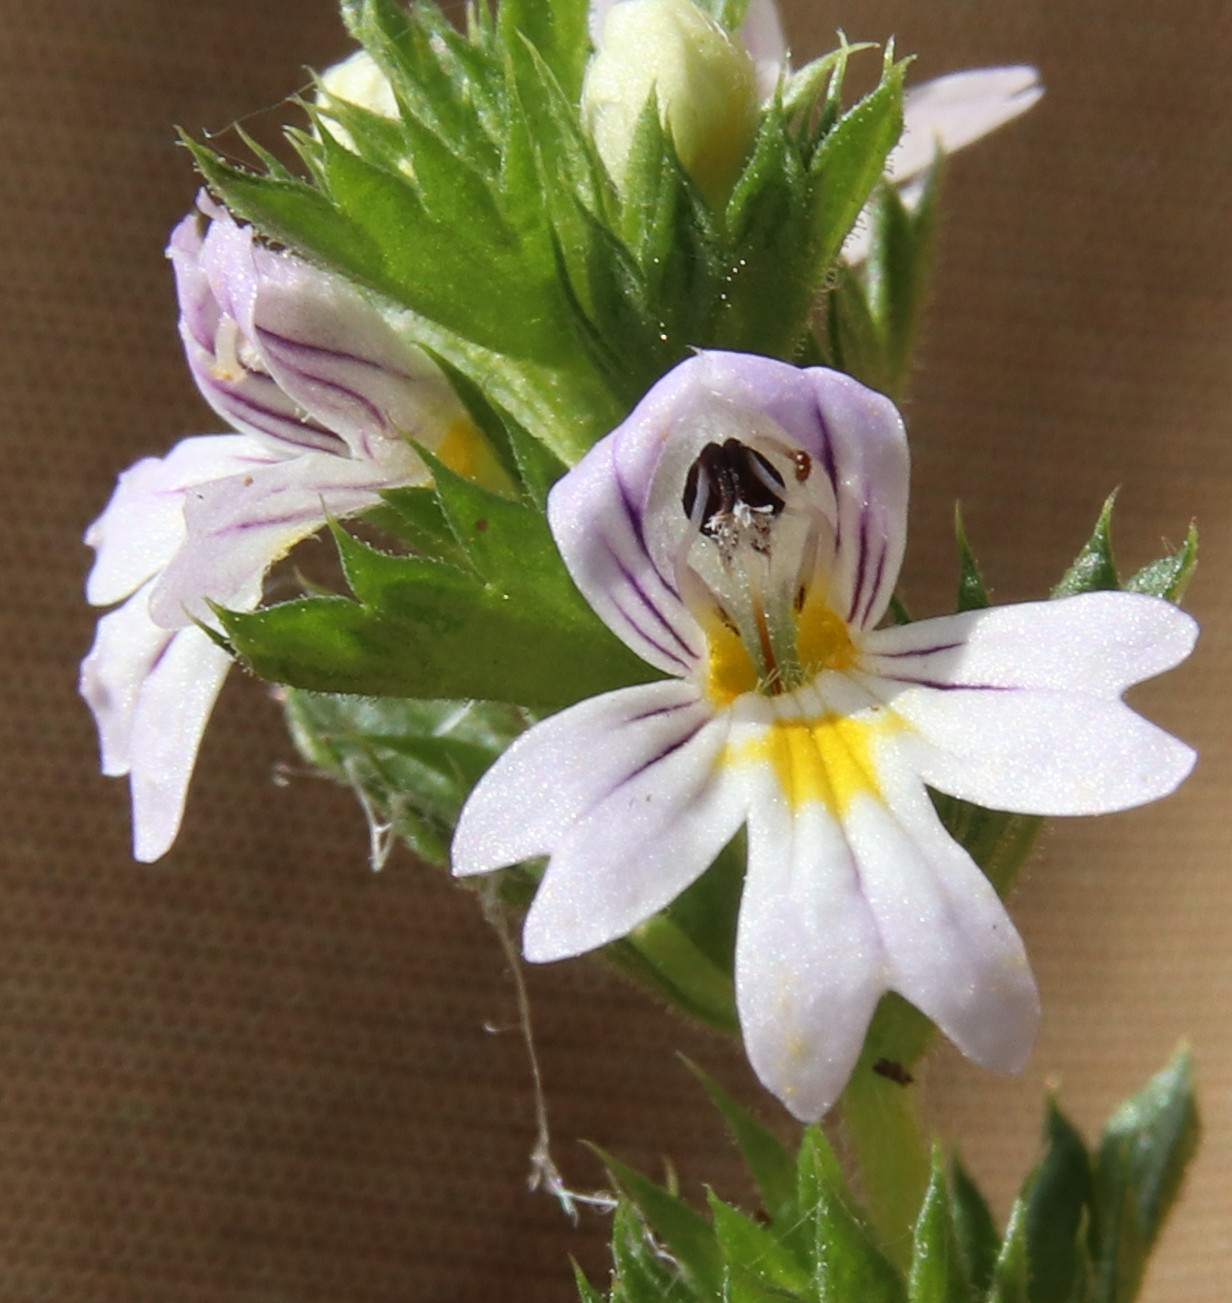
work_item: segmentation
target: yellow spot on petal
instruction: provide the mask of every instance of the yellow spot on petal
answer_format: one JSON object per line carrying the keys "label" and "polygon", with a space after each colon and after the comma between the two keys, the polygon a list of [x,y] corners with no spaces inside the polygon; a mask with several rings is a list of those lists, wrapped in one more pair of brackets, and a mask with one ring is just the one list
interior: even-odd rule
{"label": "yellow spot on petal", "polygon": [[728,762],[735,765],[770,764],[792,809],[797,811],[811,802],[820,803],[837,816],[844,816],[856,798],[864,794],[883,799],[874,756],[876,741],[903,726],[893,712],[885,712],[884,717],[856,718],[829,714],[818,718],[776,719],[762,736],[729,750]]}
{"label": "yellow spot on petal", "polygon": [[757,690],[759,683],[758,671],[745,644],[739,635],[715,614],[707,623],[706,634],[709,653],[707,692],[712,702],[723,707],[730,705],[739,695]]}
{"label": "yellow spot on petal", "polygon": [[488,442],[469,418],[464,417],[452,423],[434,452],[444,465],[459,475],[472,480],[493,491],[508,496],[515,495],[515,488],[507,473],[497,460]]}
{"label": "yellow spot on petal", "polygon": [[834,612],[825,600],[810,592],[797,618],[797,657],[803,676],[808,680],[827,669],[847,671],[855,662],[856,654],[846,622]]}

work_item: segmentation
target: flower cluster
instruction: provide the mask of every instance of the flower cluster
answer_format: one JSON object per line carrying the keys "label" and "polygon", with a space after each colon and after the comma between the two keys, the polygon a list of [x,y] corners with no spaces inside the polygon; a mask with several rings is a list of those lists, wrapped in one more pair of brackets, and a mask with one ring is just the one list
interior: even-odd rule
{"label": "flower cluster", "polygon": [[[136,858],[156,860],[175,840],[204,727],[232,659],[218,624],[261,669],[239,634],[273,563],[327,522],[370,511],[389,490],[438,481],[434,493],[392,494],[389,512],[426,556],[396,557],[344,538],[355,602],[321,602],[297,633],[416,667],[486,639],[483,657],[507,670],[517,638],[552,693],[526,692],[526,678],[326,680],[337,692],[490,697],[514,707],[577,703],[526,731],[478,781],[459,819],[451,859],[461,877],[547,857],[523,937],[531,961],[560,960],[634,933],[689,887],[743,829],[749,846],[735,951],[736,1004],[749,1056],[761,1080],[801,1119],[821,1116],[842,1092],[881,996],[898,991],[982,1065],[1011,1072],[1023,1064],[1035,1037],[1040,1004],[1022,943],[993,886],[940,822],[929,789],[1000,811],[1063,815],[1123,809],[1165,795],[1190,771],[1193,752],[1128,709],[1122,692],[1184,659],[1195,640],[1194,621],[1159,598],[1112,592],[886,625],[905,546],[909,452],[893,402],[838,371],[762,358],[840,356],[843,347],[797,348],[841,257],[851,269],[870,256],[868,222],[855,216],[873,194],[901,218],[881,171],[912,210],[936,160],[1025,112],[1042,93],[1031,67],[959,72],[903,93],[903,65],[886,60],[878,88],[849,114],[834,113],[849,48],[794,73],[774,0],[753,0],[737,33],[692,0],[591,0],[588,46],[579,9],[570,10],[577,47],[531,50],[535,13],[510,0],[493,16],[481,5],[464,35],[427,4],[391,20],[394,6],[346,5],[352,27],[370,46],[319,79],[310,133],[292,133],[311,178],[293,185],[278,165],[261,178],[199,150],[208,183],[264,234],[206,195],[170,238],[184,350],[199,391],[233,432],[194,437],[129,469],[85,539],[97,552],[87,596],[105,607],[80,683],[98,724],[104,773],[130,776]],[[446,827],[483,766],[465,746],[404,748],[460,785]],[[574,664],[617,658],[579,688],[552,661],[551,635],[582,638]],[[911,296],[928,260],[922,235],[899,261]],[[449,360],[493,446],[418,339]],[[867,273],[839,268],[838,290],[879,280],[877,257]]]}

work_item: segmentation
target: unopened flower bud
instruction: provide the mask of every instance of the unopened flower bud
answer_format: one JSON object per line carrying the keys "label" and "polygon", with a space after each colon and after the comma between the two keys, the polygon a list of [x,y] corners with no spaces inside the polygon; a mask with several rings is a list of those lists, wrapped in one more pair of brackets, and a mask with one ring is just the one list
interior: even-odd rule
{"label": "unopened flower bud", "polygon": [[396,119],[399,114],[397,102],[389,80],[368,52],[362,49],[324,70],[319,79],[320,86],[330,97],[356,105],[388,118]]}
{"label": "unopened flower bud", "polygon": [[726,200],[751,149],[757,125],[759,105],[755,65],[745,46],[689,0],[626,0],[611,7],[604,26],[602,41],[588,68],[582,95],[584,116],[599,153],[619,190],[625,185],[637,123],[651,94],[655,94],[664,128],[670,133],[682,165],[714,206]]}

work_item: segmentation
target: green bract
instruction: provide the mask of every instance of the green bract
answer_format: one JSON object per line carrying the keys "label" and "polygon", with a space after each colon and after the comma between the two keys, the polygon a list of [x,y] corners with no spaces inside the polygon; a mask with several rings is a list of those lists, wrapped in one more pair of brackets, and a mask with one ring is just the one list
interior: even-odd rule
{"label": "green bract", "polygon": [[1056,1105],[1049,1100],[1042,1161],[1028,1178],[1001,1233],[980,1191],[958,1158],[947,1165],[935,1154],[926,1193],[916,1206],[906,1255],[882,1241],[845,1179],[825,1133],[808,1126],[794,1160],[778,1138],[704,1074],[697,1073],[727,1122],[756,1186],[761,1205],[757,1219],[709,1193],[709,1218],[696,1212],[677,1195],[605,1154],[603,1159],[622,1195],[613,1230],[611,1290],[603,1296],[578,1273],[582,1303],[736,1303],[1131,1303],[1138,1295],[1145,1258],[1173,1204],[1199,1132],[1188,1057],[1185,1051],[1113,1115],[1094,1154]]}
{"label": "green bract", "polygon": [[[397,121],[331,100],[327,111],[308,105],[315,133],[289,132],[306,172],[297,178],[263,154],[264,172],[242,169],[201,144],[191,146],[208,183],[230,207],[268,235],[378,293],[405,330],[468,374],[494,402],[571,464],[661,375],[695,348],[725,347],[796,359],[805,342],[813,304],[856,216],[875,186],[901,129],[903,65],[886,58],[877,88],[848,110],[839,101],[850,50],[843,49],[798,74],[760,113],[751,154],[726,205],[712,209],[685,171],[649,106],[631,151],[623,199],[616,194],[583,127],[579,106],[581,75],[590,49],[582,0],[501,4],[497,17],[478,4],[466,33],[456,31],[431,2],[404,9],[391,0],[353,0],[345,6],[347,23],[393,86],[401,114]],[[723,20],[736,23],[743,5],[713,5]],[[354,148],[338,141],[337,125],[344,127]]]}

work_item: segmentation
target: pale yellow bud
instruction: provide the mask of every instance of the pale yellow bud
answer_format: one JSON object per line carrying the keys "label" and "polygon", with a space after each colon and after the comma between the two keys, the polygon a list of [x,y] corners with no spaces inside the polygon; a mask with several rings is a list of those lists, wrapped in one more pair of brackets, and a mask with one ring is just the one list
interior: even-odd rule
{"label": "pale yellow bud", "polygon": [[745,46],[689,0],[625,0],[609,10],[600,44],[587,69],[582,98],[584,115],[596,147],[618,189],[624,188],[637,121],[653,91],[664,127],[670,133],[682,164],[713,206],[725,202],[750,152],[757,126],[759,106],[755,65]]}
{"label": "pale yellow bud", "polygon": [[354,104],[391,119],[398,118],[398,106],[390,83],[367,50],[360,49],[347,58],[326,69],[320,76],[320,84],[330,97]]}

